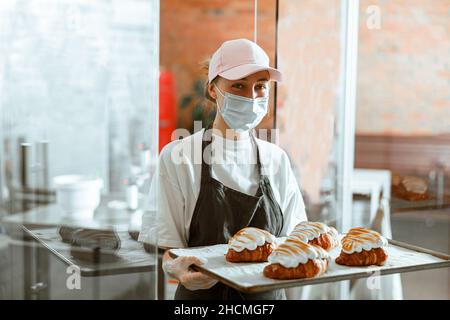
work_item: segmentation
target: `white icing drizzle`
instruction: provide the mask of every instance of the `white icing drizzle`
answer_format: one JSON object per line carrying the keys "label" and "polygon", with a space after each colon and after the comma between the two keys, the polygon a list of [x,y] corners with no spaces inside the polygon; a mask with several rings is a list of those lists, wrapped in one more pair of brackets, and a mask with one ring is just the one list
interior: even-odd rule
{"label": "white icing drizzle", "polygon": [[355,252],[360,252],[363,250],[370,250],[378,248],[386,247],[388,245],[388,241],[382,236],[378,232],[360,227],[356,227],[349,230],[342,240],[342,251],[348,254],[351,254]]}
{"label": "white icing drizzle", "polygon": [[327,233],[331,235],[333,239],[337,239],[338,233],[336,229],[332,227],[330,227],[323,223],[319,222],[312,222],[304,221],[296,225],[296,226],[290,235],[290,237],[297,237],[301,241],[306,243],[318,237],[322,234]]}
{"label": "white icing drizzle", "polygon": [[277,247],[271,254],[268,259],[269,262],[273,264],[279,263],[286,268],[294,268],[301,264],[306,264],[308,260],[321,259],[329,259],[328,253],[323,249],[317,246],[310,245],[306,243],[301,241],[295,237],[289,237],[286,241]]}
{"label": "white icing drizzle", "polygon": [[402,183],[405,188],[408,192],[412,192],[421,194],[426,192],[428,188],[427,184],[423,179],[415,177],[407,176],[403,178]]}
{"label": "white icing drizzle", "polygon": [[252,227],[248,227],[242,229],[238,232],[229,240],[228,244],[229,248],[237,252],[241,252],[245,249],[250,250],[255,250],[259,246],[263,246],[266,242],[271,243],[275,243],[275,237],[270,233],[264,230]]}
{"label": "white icing drizzle", "polygon": [[329,233],[332,237],[333,241],[333,248],[341,245],[339,238],[339,234],[337,230],[333,227],[329,227],[328,235]]}

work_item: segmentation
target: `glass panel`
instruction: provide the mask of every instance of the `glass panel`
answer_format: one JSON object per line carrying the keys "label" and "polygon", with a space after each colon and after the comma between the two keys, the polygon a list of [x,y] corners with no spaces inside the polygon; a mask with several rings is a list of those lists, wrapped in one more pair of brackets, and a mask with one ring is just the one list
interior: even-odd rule
{"label": "glass panel", "polygon": [[340,1],[286,1],[280,0],[278,30],[279,43],[278,54],[279,65],[284,75],[284,80],[279,86],[277,117],[277,127],[280,132],[280,144],[287,152],[291,159],[292,166],[296,169],[310,220],[319,220],[326,222],[335,223],[336,213],[334,209],[337,161],[335,153],[336,129],[341,51],[340,28]]}
{"label": "glass panel", "polygon": [[[384,215],[382,231],[394,239],[446,253],[450,253],[450,178],[450,87],[449,76],[450,72],[449,55],[450,45],[449,32],[450,22],[448,18],[450,3],[444,0],[416,1],[399,0],[387,2],[360,0],[360,12],[356,133],[355,165],[359,174],[359,180],[377,180],[385,192],[382,196]],[[394,293],[394,297],[403,297],[407,299],[449,299],[450,285],[449,272],[445,269],[402,274],[396,281],[402,287]],[[373,198],[367,195],[358,195],[358,211],[369,212]]]}
{"label": "glass panel", "polygon": [[[290,1],[280,0],[279,5],[278,38],[278,57],[279,65],[284,75],[284,81],[279,84],[277,107],[277,129],[279,129],[280,146],[284,148],[289,156],[304,198],[308,221],[320,221],[335,227],[342,233],[351,227],[352,208],[351,189],[351,177],[353,169],[353,159],[352,102],[352,80],[356,74],[352,70],[350,54],[356,48],[351,40],[356,38],[352,32],[352,22],[358,14],[352,14],[352,3],[345,1]],[[327,299],[348,298],[348,282],[338,282],[329,284],[301,287],[286,290],[290,299]]]}
{"label": "glass panel", "polygon": [[[225,40],[240,38],[254,40],[255,10],[257,14],[256,25],[256,41],[268,54],[272,65],[274,65],[275,53],[275,25],[276,0],[258,0],[255,8],[255,1],[228,1],[225,6],[221,1],[200,0],[196,1],[174,0],[166,0],[161,2],[161,57],[160,135],[160,150],[172,140],[172,134],[175,129],[186,129],[191,133],[195,132],[208,125],[214,120],[216,113],[216,105],[205,98],[205,84],[207,77],[202,66]],[[274,124],[274,106],[272,89],[269,115],[265,117],[259,128],[272,129]],[[178,283],[169,277],[165,281],[165,295],[166,299],[172,299]]]}
{"label": "glass panel", "polygon": [[8,0],[0,3],[0,86],[1,190],[1,254],[6,256],[0,268],[0,298],[29,299],[93,298],[98,299],[126,298],[151,299],[156,298],[156,249],[136,241],[141,225],[141,219],[149,200],[149,182],[156,169],[158,141],[157,137],[159,48],[159,0],[110,1],[60,0],[21,1]]}

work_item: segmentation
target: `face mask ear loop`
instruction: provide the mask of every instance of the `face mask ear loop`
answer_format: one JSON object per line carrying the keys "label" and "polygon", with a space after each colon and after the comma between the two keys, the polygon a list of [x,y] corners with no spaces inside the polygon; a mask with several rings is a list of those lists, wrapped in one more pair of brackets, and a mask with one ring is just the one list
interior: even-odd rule
{"label": "face mask ear loop", "polygon": [[[224,94],[222,93],[220,89],[219,89],[215,83],[213,84],[214,86],[218,91],[223,98],[225,98]],[[221,109],[218,103],[218,99],[216,97],[216,105],[219,110]]]}
{"label": "face mask ear loop", "polygon": [[221,91],[217,86],[215,83],[213,84],[214,86],[219,92],[222,97],[224,97],[224,95]]}

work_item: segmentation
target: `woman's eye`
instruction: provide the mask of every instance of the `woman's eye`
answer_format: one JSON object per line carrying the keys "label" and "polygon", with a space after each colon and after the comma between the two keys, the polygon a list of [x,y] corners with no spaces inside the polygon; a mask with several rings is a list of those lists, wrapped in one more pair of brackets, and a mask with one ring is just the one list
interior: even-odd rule
{"label": "woman's eye", "polygon": [[244,86],[241,84],[234,84],[233,87],[238,89],[242,89]]}
{"label": "woman's eye", "polygon": [[259,90],[263,90],[267,89],[267,86],[265,85],[257,85],[257,89]]}

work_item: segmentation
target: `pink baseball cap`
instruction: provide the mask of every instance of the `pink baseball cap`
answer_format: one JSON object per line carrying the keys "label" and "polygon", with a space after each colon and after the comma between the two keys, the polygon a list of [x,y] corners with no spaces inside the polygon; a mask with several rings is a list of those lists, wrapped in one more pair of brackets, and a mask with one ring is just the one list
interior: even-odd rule
{"label": "pink baseball cap", "polygon": [[225,41],[213,55],[209,64],[208,80],[210,82],[219,75],[224,78],[230,80],[236,80],[241,79],[249,75],[266,69],[270,75],[270,79],[276,81],[282,81],[282,75],[280,71],[269,66],[269,57],[262,48],[255,43],[247,39],[237,39],[233,40]]}

